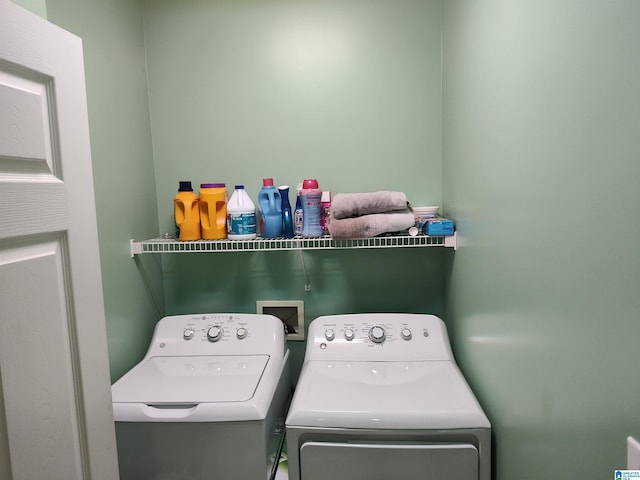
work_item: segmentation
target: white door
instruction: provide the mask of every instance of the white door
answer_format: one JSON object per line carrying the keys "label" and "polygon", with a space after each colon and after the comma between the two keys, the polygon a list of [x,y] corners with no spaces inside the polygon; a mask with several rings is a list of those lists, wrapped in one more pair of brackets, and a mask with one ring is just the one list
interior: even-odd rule
{"label": "white door", "polygon": [[0,478],[32,480],[117,479],[118,475],[95,212],[81,40],[73,35],[5,0],[0,0]]}

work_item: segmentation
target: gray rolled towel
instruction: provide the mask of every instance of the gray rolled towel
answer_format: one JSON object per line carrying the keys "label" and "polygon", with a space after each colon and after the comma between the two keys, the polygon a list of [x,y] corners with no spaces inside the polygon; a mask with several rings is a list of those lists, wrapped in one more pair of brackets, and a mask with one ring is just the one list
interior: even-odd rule
{"label": "gray rolled towel", "polygon": [[402,210],[406,209],[408,205],[407,198],[404,192],[388,191],[376,191],[378,192],[356,193],[340,193],[333,196],[331,208],[333,218],[337,219],[341,219],[370,214],[383,213]]}
{"label": "gray rolled towel", "polygon": [[397,232],[409,229],[415,224],[415,217],[412,211],[405,209],[404,211],[400,211],[376,214],[370,214],[352,218],[338,219],[329,216],[328,221],[328,226],[330,234],[333,239],[345,239],[368,238],[377,236],[386,233]]}

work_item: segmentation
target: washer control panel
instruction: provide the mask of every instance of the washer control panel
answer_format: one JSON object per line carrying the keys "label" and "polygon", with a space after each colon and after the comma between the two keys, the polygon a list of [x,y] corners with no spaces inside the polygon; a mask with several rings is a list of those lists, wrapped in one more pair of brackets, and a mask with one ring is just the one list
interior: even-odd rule
{"label": "washer control panel", "polygon": [[417,314],[386,314],[357,314],[324,316],[316,318],[310,325],[309,329],[306,359],[320,358],[324,359],[367,360],[449,360],[453,359],[445,326],[441,319],[433,315]]}
{"label": "washer control panel", "polygon": [[284,350],[285,343],[284,326],[279,319],[270,315],[252,314],[215,313],[211,314],[180,315],[164,317],[157,323],[149,351],[156,355],[240,355],[248,352],[269,354],[275,343],[279,346],[278,350]]}

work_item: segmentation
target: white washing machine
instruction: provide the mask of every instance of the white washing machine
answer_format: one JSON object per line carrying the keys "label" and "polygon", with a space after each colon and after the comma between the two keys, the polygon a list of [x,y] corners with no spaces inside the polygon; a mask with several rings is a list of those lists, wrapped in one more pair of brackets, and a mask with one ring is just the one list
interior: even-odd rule
{"label": "white washing machine", "polygon": [[444,323],[437,316],[416,314],[355,314],[318,317],[310,324],[304,362],[286,421],[290,480],[386,480],[398,478],[406,480],[491,480],[491,431],[489,422],[454,360]]}
{"label": "white washing machine", "polygon": [[283,323],[271,315],[240,314],[197,314],[165,317],[158,322],[149,349],[143,360],[112,386],[112,392],[121,480],[175,480],[228,479],[261,480],[275,477],[277,463],[284,439],[284,421],[290,396],[289,352],[286,348]]}

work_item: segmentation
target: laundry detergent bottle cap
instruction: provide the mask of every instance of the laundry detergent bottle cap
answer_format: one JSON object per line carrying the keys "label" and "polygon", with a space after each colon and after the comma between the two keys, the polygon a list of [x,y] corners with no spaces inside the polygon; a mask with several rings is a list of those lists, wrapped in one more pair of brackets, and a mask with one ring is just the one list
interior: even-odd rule
{"label": "laundry detergent bottle cap", "polygon": [[191,181],[179,181],[179,187],[178,191],[181,192],[187,191],[189,192],[193,192],[192,183]]}
{"label": "laundry detergent bottle cap", "polygon": [[318,189],[319,185],[317,179],[305,179],[302,185],[304,189]]}

